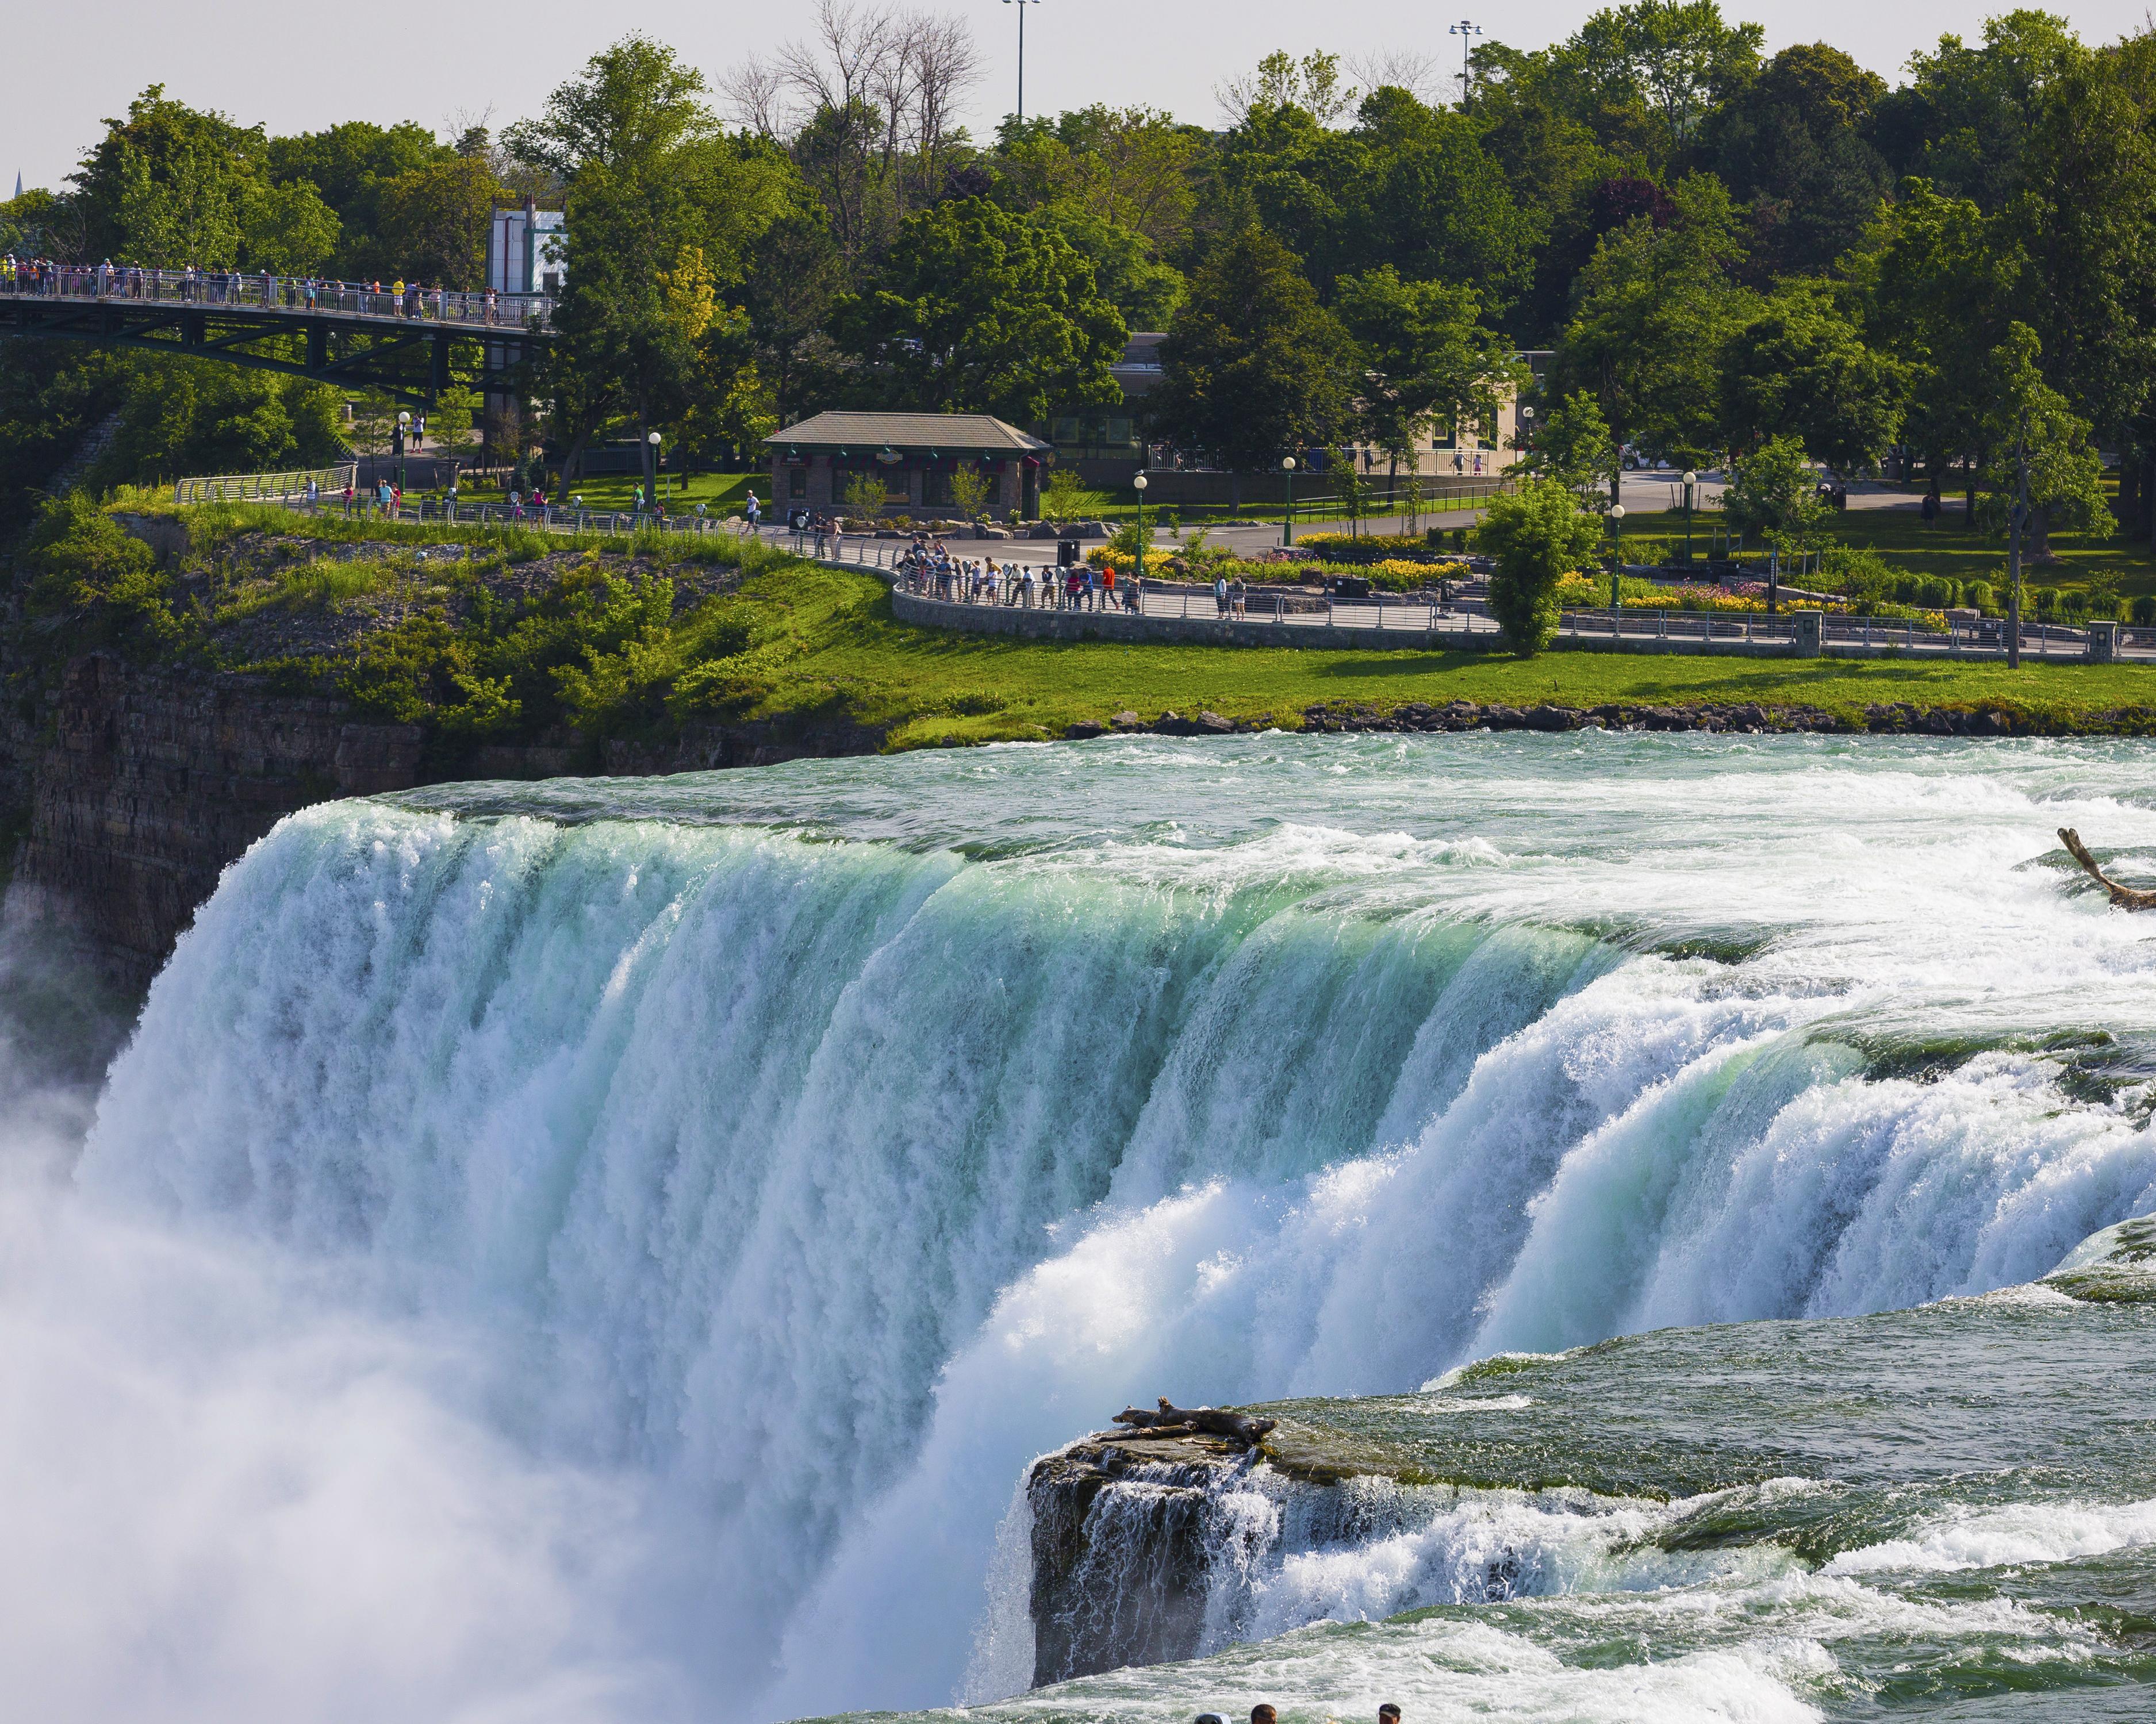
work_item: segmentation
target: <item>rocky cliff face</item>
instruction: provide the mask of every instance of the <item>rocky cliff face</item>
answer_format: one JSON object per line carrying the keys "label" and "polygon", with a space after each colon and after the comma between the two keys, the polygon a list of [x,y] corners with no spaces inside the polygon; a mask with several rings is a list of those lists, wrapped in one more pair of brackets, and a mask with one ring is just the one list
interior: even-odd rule
{"label": "rocky cliff face", "polygon": [[664,748],[615,745],[593,754],[574,746],[489,748],[449,771],[429,766],[422,729],[360,719],[341,700],[276,694],[256,679],[131,664],[116,655],[90,654],[73,661],[37,710],[12,711],[0,743],[0,798],[19,842],[13,878],[35,890],[42,912],[83,943],[117,983],[145,987],[223,870],[285,813],[326,798],[407,788],[440,777],[532,778],[582,770],[635,776],[768,763],[801,757],[875,752],[882,733],[846,725],[790,729],[771,725],[697,725]]}

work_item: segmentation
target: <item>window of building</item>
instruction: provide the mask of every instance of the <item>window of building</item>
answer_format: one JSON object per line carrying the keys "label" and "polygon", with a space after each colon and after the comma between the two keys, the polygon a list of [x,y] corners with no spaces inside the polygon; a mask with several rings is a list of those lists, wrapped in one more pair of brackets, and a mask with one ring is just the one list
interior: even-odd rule
{"label": "window of building", "polygon": [[808,473],[805,467],[798,466],[788,469],[788,493],[790,497],[798,500],[805,499],[808,493]]}

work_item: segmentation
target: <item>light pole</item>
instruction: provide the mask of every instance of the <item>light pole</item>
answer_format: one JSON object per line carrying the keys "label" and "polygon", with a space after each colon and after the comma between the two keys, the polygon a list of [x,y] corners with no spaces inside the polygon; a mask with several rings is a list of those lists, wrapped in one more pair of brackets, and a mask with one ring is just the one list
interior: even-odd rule
{"label": "light pole", "polygon": [[1482,35],[1481,28],[1471,21],[1464,19],[1449,28],[1447,34],[1462,37],[1463,64],[1462,84],[1462,106],[1464,110],[1471,91],[1471,38]]}
{"label": "light pole", "polygon": [[1281,467],[1286,479],[1286,505],[1282,541],[1284,546],[1292,546],[1293,486],[1293,479],[1296,466],[1296,458],[1291,455],[1282,458]]}
{"label": "light pole", "polygon": [[1694,490],[1698,476],[1695,470],[1687,469],[1681,477],[1684,487],[1685,536],[1683,561],[1687,568],[1691,560],[1691,518],[1694,504]]}
{"label": "light pole", "polygon": [[1040,0],[1004,0],[1004,3],[1015,4],[1018,8],[1019,38],[1017,119],[1022,129],[1024,118],[1024,23],[1026,6],[1040,4]]}
{"label": "light pole", "polygon": [[1146,569],[1147,533],[1144,509],[1145,492],[1148,485],[1148,478],[1142,472],[1134,476],[1132,483],[1137,495],[1137,579],[1140,584],[1135,590],[1142,594]]}
{"label": "light pole", "polygon": [[1622,525],[1627,511],[1621,503],[1613,504],[1609,512],[1613,538],[1613,562],[1610,592],[1610,606],[1613,614],[1613,623],[1620,609],[1622,562],[1621,547]]}
{"label": "light pole", "polygon": [[656,508],[660,456],[661,434],[659,431],[654,430],[648,434],[647,440],[652,453],[652,480],[649,499],[655,514]]}
{"label": "light pole", "polygon": [[398,432],[395,451],[398,464],[398,490],[401,494],[405,488],[406,475],[405,455],[412,417],[409,410],[401,410],[398,416]]}

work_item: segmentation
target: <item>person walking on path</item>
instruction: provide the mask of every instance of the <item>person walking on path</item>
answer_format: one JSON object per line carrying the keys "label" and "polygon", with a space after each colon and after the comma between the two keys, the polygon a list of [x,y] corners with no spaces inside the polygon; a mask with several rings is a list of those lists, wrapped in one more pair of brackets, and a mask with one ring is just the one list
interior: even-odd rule
{"label": "person walking on path", "polygon": [[747,492],[746,502],[747,520],[752,531],[760,526],[761,511],[759,501],[752,489]]}

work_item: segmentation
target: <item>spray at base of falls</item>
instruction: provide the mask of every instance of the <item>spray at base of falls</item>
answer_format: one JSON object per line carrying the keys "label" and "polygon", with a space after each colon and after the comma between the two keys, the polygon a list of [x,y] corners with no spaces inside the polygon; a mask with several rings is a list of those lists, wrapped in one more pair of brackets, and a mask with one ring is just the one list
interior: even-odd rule
{"label": "spray at base of falls", "polygon": [[[485,1339],[472,1411],[534,1465],[619,1483],[679,1592],[663,1615],[701,1622],[729,1691],[761,1716],[945,1698],[961,1684],[1012,1482],[1107,1406],[1168,1386],[1193,1401],[1401,1391],[1483,1351],[1564,1347],[1646,1323],[1859,1311],[2030,1279],[2092,1231],[2149,1207],[2156,1158],[2123,1100],[2061,1106],[2058,1063],[1999,1022],[1949,1071],[1887,1078],[1856,1031],[1952,988],[2025,1012],[2072,994],[2115,1024],[2139,952],[2013,866],[2057,808],[1953,772],[1891,788],[1896,849],[1865,847],[1871,768],[1845,765],[1801,878],[1761,880],[1755,918],[1708,959],[1610,911],[1680,900],[1742,867],[1699,834],[1753,854],[1760,806],[1789,825],[1788,779],[1701,778],[1685,757],[1637,795],[1667,832],[1628,829],[1616,863],[1594,798],[1605,764],[1522,751],[1485,780],[1443,753],[1253,739],[1233,753],[1134,742],[1121,755],[992,751],[977,761],[835,764],[740,787],[608,787],[619,817],[567,824],[509,808],[340,803],[289,819],[230,872],[159,982],[103,1099],[79,1178],[85,1203],[198,1243],[270,1252],[336,1280],[368,1321]],[[1916,870],[1909,824],[1934,819],[1970,901],[1928,900],[1935,921],[1984,930],[1984,984],[1890,926]],[[773,830],[724,802],[780,792],[832,807],[834,831]],[[947,794],[944,844],[881,830],[888,782],[916,809]],[[1239,829],[1199,841],[1138,805],[1170,790],[1182,808],[1233,808]],[[1342,825],[1343,762],[1402,800]],[[1545,811],[1583,804],[1577,825],[1507,826],[1527,769]],[[1129,803],[1130,824],[1042,839],[1056,818]],[[1845,920],[1842,876],[1862,873],[1884,917]]]}

